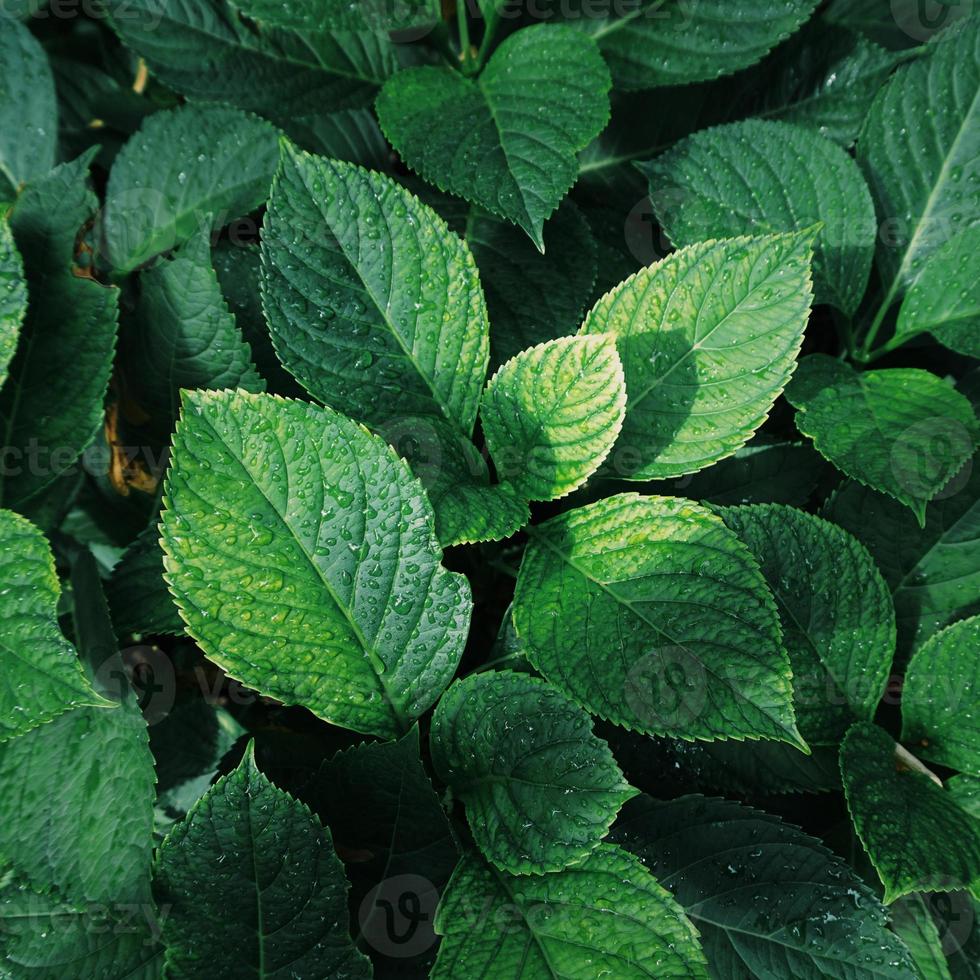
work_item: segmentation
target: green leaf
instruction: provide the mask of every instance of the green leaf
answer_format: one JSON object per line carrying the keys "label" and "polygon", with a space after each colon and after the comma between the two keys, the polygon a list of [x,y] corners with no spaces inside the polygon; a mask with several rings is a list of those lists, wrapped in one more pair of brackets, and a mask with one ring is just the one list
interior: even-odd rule
{"label": "green leaf", "polygon": [[263,303],[276,348],[285,367],[320,401],[372,424],[411,415],[443,418],[467,436],[471,432],[488,362],[489,324],[475,265],[468,249],[429,208],[390,178],[343,163],[310,156],[285,146],[262,231]]}
{"label": "green leaf", "polygon": [[155,777],[145,721],[124,673],[92,555],[85,552],[72,571],[76,639],[88,671],[99,691],[116,704],[112,708],[78,707],[0,747],[0,852],[36,891],[54,887],[67,902],[102,903],[118,910],[122,905],[138,905],[151,910],[150,880]]}
{"label": "green leaf", "polygon": [[958,807],[953,799],[924,772],[910,767],[913,758],[896,754],[897,746],[886,732],[869,722],[854,724],[841,746],[841,768],[848,807],[858,835],[884,886],[886,904],[913,892],[953,891],[962,888],[980,891],[980,824]]}
{"label": "green leaf", "polygon": [[187,392],[176,431],[161,526],[167,580],[187,627],[207,656],[249,687],[289,704],[301,704],[331,723],[384,737],[398,735],[436,700],[456,670],[468,629],[471,603],[466,578],[442,568],[430,505],[405,464],[378,438],[332,410],[270,396],[227,392]]}
{"label": "green leaf", "polygon": [[129,546],[114,569],[105,587],[116,633],[121,637],[136,633],[147,634],[184,635],[184,626],[164,579],[163,551],[160,546],[160,534],[155,524],[141,533]]}
{"label": "green leaf", "polygon": [[78,706],[107,706],[107,702],[97,694],[85,677],[75,651],[60,631],[57,620],[57,608],[61,591],[51,551],[43,534],[25,519],[7,510],[0,510],[0,701],[0,743],[24,734]]}
{"label": "green leaf", "polygon": [[601,298],[586,318],[581,332],[614,334],[625,373],[628,399],[626,417],[615,454],[617,475],[636,480],[668,478],[694,472],[740,449],[762,424],[793,371],[809,313],[811,235],[807,233],[701,243],[681,250],[642,270]]}
{"label": "green leaf", "polygon": [[16,350],[18,337],[26,312],[28,299],[22,259],[17,249],[9,223],[5,220],[0,220],[0,388],[6,379],[8,368]]}
{"label": "green leaf", "polygon": [[980,777],[975,777],[968,775],[957,775],[948,780],[946,784],[947,790],[961,808],[975,818],[980,819]]}
{"label": "green leaf", "polygon": [[271,28],[257,31],[225,0],[105,0],[110,23],[124,44],[146,60],[152,72],[165,84],[191,99],[228,103],[265,116],[289,131],[305,132],[310,119],[321,115],[325,106],[331,112],[367,105],[381,82],[398,67],[394,50],[385,33],[371,30],[308,33]]}
{"label": "green leaf", "polygon": [[531,662],[547,679],[598,716],[642,733],[694,739],[776,739],[806,748],[794,724],[790,663],[782,646],[777,610],[750,552],[717,516],[685,500],[623,494],[568,512],[536,528],[522,562],[514,600],[514,623]]}
{"label": "green leaf", "polygon": [[969,356],[980,358],[980,280],[975,274],[975,261],[980,248],[980,225],[964,230],[937,249],[926,259],[917,278],[912,282],[900,309],[894,342],[898,343],[929,330],[938,341],[951,349]]}
{"label": "green leaf", "polygon": [[814,242],[813,271],[816,303],[829,303],[848,314],[853,313],[865,292],[874,249],[876,226],[872,199],[858,167],[842,148],[809,130],[783,122],[748,120],[698,132],[651,162],[637,165],[650,180],[650,197],[657,216],[670,240],[678,247],[718,237],[802,230],[822,222]]}
{"label": "green leaf", "polygon": [[893,927],[911,953],[921,980],[952,980],[943,950],[943,944],[925,896],[918,894],[912,894],[899,899],[892,907]]}
{"label": "green leaf", "polygon": [[520,226],[543,252],[543,225],[571,187],[578,174],[577,154],[602,130],[608,119],[609,73],[594,44],[585,36],[565,26],[537,25],[514,32],[498,47],[477,79],[466,78],[447,67],[422,66],[401,71],[386,83],[375,105],[383,131],[408,166],[442,190],[457,194]]}
{"label": "green leaf", "polygon": [[75,238],[98,204],[85,182],[90,153],[26,185],[9,217],[13,234],[24,261],[29,297],[27,314],[7,378],[0,393],[0,444],[6,448],[5,466],[0,471],[0,498],[5,506],[20,509],[71,468],[90,443],[103,416],[103,400],[110,378],[118,313],[117,292],[75,273],[73,266]]}
{"label": "green leaf", "polygon": [[955,623],[930,637],[915,654],[909,663],[902,690],[902,740],[914,746],[915,753],[926,759],[980,778],[980,722],[976,710],[976,692],[980,690],[980,616]]}
{"label": "green leaf", "polygon": [[613,846],[603,843],[578,866],[542,876],[514,877],[498,871],[472,854],[463,857],[439,905],[435,930],[443,936],[432,979],[489,976],[499,980],[549,980],[556,977],[584,980],[606,975],[627,980],[646,977],[707,980],[708,972],[697,933],[679,907],[636,858]]}
{"label": "green leaf", "polygon": [[573,23],[596,39],[611,70],[617,89],[642,89],[707,80],[732,73],[761,59],[769,50],[799,28],[816,7],[815,0],[743,0],[735,12],[725,0],[700,0],[696,5],[679,0],[643,0],[625,5],[580,2],[561,6]]}
{"label": "green leaf", "polygon": [[850,532],[867,546],[892,591],[898,627],[898,652],[902,661],[927,638],[957,619],[980,612],[980,468],[973,459],[926,509],[925,526],[921,528],[909,510],[897,501],[850,481],[830,499],[824,514]]}
{"label": "green leaf", "polygon": [[607,744],[592,733],[592,718],[555,688],[530,675],[509,672],[473,674],[451,686],[440,701],[433,718],[430,740],[433,762],[438,775],[466,805],[467,820],[475,841],[485,857],[502,870],[514,874],[555,872],[584,861],[606,835],[621,805],[637,792],[627,784]]}
{"label": "green leaf", "polygon": [[278,136],[273,125],[231,107],[189,105],[151,115],[118,154],[109,177],[103,226],[105,243],[112,266],[120,273],[129,272],[155,256],[195,237],[230,223],[265,202],[278,160]]}
{"label": "green leaf", "polygon": [[[958,231],[979,222],[975,190],[980,141],[980,18],[970,18],[938,36],[926,55],[898,69],[873,102],[857,145],[857,158],[873,191],[882,234],[878,235],[877,261],[886,307],[917,279],[926,259]],[[933,112],[935,104],[942,104],[942,112]]]}
{"label": "green leaf", "polygon": [[849,867],[813,837],[769,814],[730,801],[691,796],[665,803],[641,796],[626,805],[611,838],[639,856],[686,910],[701,933],[713,978],[836,978],[840,980],[913,980],[915,974],[907,951],[888,929],[885,910]]}
{"label": "green leaf", "polygon": [[803,359],[785,397],[797,410],[796,423],[799,430],[812,439],[816,449],[845,474],[894,498],[912,509],[921,527],[925,523],[926,505],[947,485],[973,453],[980,436],[980,425],[968,400],[937,376],[926,370],[897,368],[859,373],[846,363],[826,355],[816,354]]}
{"label": "green leaf", "polygon": [[363,978],[372,976],[368,960],[355,948],[348,933],[347,884],[341,864],[333,850],[331,837],[307,807],[271,783],[257,768],[251,743],[239,767],[216,783],[181,823],[175,826],[159,848],[156,885],[161,903],[170,910],[163,924],[169,978],[194,978],[206,973],[214,978],[304,976]]}
{"label": "green leaf", "polygon": [[779,608],[784,643],[792,663],[795,710],[801,734],[809,744],[837,745],[853,720],[871,720],[884,693],[890,673],[895,645],[895,616],[889,590],[864,546],[836,525],[793,508],[771,505],[725,509],[720,516],[748,547],[762,571]]}
{"label": "green leaf", "polygon": [[169,259],[163,259],[140,275],[140,295],[132,314],[124,319],[120,339],[120,359],[139,405],[150,414],[162,416],[168,426],[179,410],[181,389],[210,388],[240,388],[254,392],[265,390],[265,384],[252,363],[251,352],[223,296],[211,259],[210,235],[206,229],[198,232]]}
{"label": "green leaf", "polygon": [[289,5],[276,0],[233,0],[234,6],[253,19],[268,25],[311,31],[323,30],[328,27],[334,31],[348,29],[371,29],[381,32],[407,31],[433,25],[440,20],[439,6],[432,0],[406,0],[397,4],[377,3],[372,0],[364,4],[352,5],[346,0],[294,0]]}
{"label": "green leaf", "polygon": [[35,176],[47,173],[54,166],[58,131],[58,114],[53,77],[46,53],[40,44],[25,26],[0,13],[0,200],[9,199],[23,183]]}
{"label": "green leaf", "polygon": [[559,338],[529,349],[504,364],[487,384],[481,406],[481,419],[488,449],[499,477],[527,500],[547,501],[562,497],[583,484],[597,470],[611,450],[621,430],[626,408],[625,378],[614,339],[608,335]]}

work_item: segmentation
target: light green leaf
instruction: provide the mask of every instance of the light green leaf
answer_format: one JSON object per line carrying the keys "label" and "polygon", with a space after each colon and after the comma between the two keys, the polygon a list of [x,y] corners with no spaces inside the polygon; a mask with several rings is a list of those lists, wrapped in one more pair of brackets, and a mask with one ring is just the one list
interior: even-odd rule
{"label": "light green leaf", "polygon": [[892,907],[893,927],[912,955],[920,980],[952,980],[943,950],[943,943],[930,910],[928,899],[920,894],[912,894],[899,899]]}
{"label": "light green leaf", "polygon": [[953,798],[918,768],[912,768],[912,758],[896,754],[897,746],[885,731],[867,721],[853,725],[841,746],[841,768],[848,807],[858,835],[884,885],[886,904],[913,892],[953,891],[964,888],[980,892],[980,824],[958,807]]}
{"label": "light green leaf", "polygon": [[829,355],[815,354],[802,360],[785,397],[797,409],[796,424],[800,431],[811,438],[816,449],[846,475],[894,498],[912,509],[921,527],[925,523],[926,506],[950,481],[974,452],[980,435],[980,425],[968,400],[938,377],[927,370],[901,368],[861,372]]}
{"label": "light green leaf", "polygon": [[27,314],[7,378],[0,392],[0,445],[5,447],[7,465],[0,470],[0,498],[5,506],[20,509],[72,467],[90,443],[103,416],[103,402],[111,372],[118,311],[116,289],[105,288],[92,279],[76,275],[73,267],[75,238],[96,207],[97,201],[85,182],[91,152],[26,185],[10,215],[11,228],[24,261],[29,297]]}
{"label": "light green leaf", "polygon": [[939,342],[956,351],[980,359],[980,278],[976,274],[976,258],[980,251],[980,225],[966,229],[933,252],[925,261],[918,276],[911,284],[900,309],[893,343],[900,343],[925,331],[930,331]]}
{"label": "light green leaf", "polygon": [[466,578],[443,569],[430,506],[408,468],[383,441],[334,411],[271,396],[226,392],[195,392],[185,395],[184,410],[176,429],[161,526],[167,580],[188,629],[208,657],[249,687],[289,704],[301,704],[331,723],[388,738],[403,731],[436,700],[456,670],[468,629],[471,602]]}
{"label": "light green leaf", "polygon": [[133,396],[143,409],[154,415],[161,415],[167,424],[178,414],[181,389],[210,388],[242,388],[252,392],[263,391],[266,385],[253,364],[250,351],[223,296],[211,259],[210,237],[207,229],[198,232],[169,259],[163,259],[140,275],[140,295],[132,314],[124,319],[120,339],[120,360],[133,384]]}
{"label": "light green leaf", "polygon": [[614,339],[608,335],[559,338],[529,349],[504,364],[488,382],[481,406],[481,419],[487,446],[501,480],[512,485],[518,494],[529,500],[547,501],[562,497],[583,484],[596,471],[611,450],[621,430],[626,408],[625,378]]}
{"label": "light green leaf", "polygon": [[598,716],[642,733],[694,739],[776,739],[806,748],[795,726],[789,658],[782,647],[777,610],[750,552],[716,515],[684,500],[623,494],[571,511],[535,528],[521,567],[514,600],[514,623],[531,663],[547,679]]}
{"label": "light green leaf", "polygon": [[616,449],[617,474],[634,480],[667,478],[694,472],[740,449],[764,421],[794,369],[810,309],[811,233],[705,242],[681,250],[640,271],[600,299],[585,320],[581,332],[614,334],[626,376],[628,411]]}
{"label": "light green leaf", "polygon": [[184,626],[164,579],[163,552],[159,543],[160,532],[154,524],[141,533],[129,546],[114,569],[105,588],[116,632],[120,637],[135,633],[150,634],[183,635]]}
{"label": "light green leaf", "polygon": [[26,313],[27,303],[27,292],[22,259],[17,249],[9,223],[5,220],[0,220],[0,388],[5,381],[10,362],[14,355],[20,330]]}
{"label": "light green leaf", "polygon": [[278,160],[278,138],[275,128],[267,122],[230,107],[188,105],[149,116],[116,156],[108,182],[103,229],[108,256],[115,270],[126,273],[195,236],[226,225],[265,202]]}
{"label": "light green leaf", "polygon": [[262,235],[263,302],[276,350],[287,369],[320,401],[373,425],[407,416],[430,415],[444,419],[468,436],[472,429],[488,362],[489,329],[484,299],[470,251],[434,212],[390,178],[347,164],[300,153],[286,145],[273,187]]}
{"label": "light green leaf", "polygon": [[554,872],[583,861],[605,837],[621,805],[637,792],[626,781],[606,743],[593,734],[591,717],[554,687],[530,675],[508,672],[475,674],[453,684],[440,700],[433,718],[430,740],[433,764],[440,778],[466,803],[467,819],[475,841],[485,857],[502,870],[514,874]]}
{"label": "light green leaf", "polygon": [[980,778],[980,720],[976,712],[977,695],[980,690],[980,616],[955,623],[929,638],[911,659],[905,677],[902,693],[902,740],[912,745],[915,753],[926,759]]}
{"label": "light green leaf", "polygon": [[975,189],[980,170],[980,18],[968,18],[937,37],[925,55],[899,68],[873,101],[857,146],[857,158],[874,193],[878,220],[881,227],[876,258],[884,294],[884,307],[901,296],[918,276],[926,259],[957,231],[980,222]]}
{"label": "light green leaf", "polygon": [[94,560],[86,551],[72,571],[76,640],[91,679],[113,708],[78,707],[0,747],[0,854],[37,890],[56,888],[67,902],[100,903],[118,909],[124,905],[137,905],[152,913],[150,882],[155,774],[144,719],[128,682],[114,639]]}
{"label": "light green leaf", "polygon": [[762,505],[725,509],[720,516],[750,549],[763,573],[779,609],[783,638],[793,669],[794,700],[800,732],[809,744],[837,745],[852,721],[872,718],[888,683],[895,646],[895,616],[889,591],[867,550],[853,537],[831,523],[790,507]]}
{"label": "light green leaf", "polygon": [[578,174],[577,154],[601,131],[609,118],[609,73],[593,42],[565,25],[536,25],[513,33],[498,47],[477,79],[469,79],[447,67],[422,66],[401,71],[386,83],[375,105],[383,131],[408,166],[442,190],[457,194],[522,227],[543,252],[543,225],[571,187]]}
{"label": "light green leaf", "polygon": [[687,911],[700,932],[713,977],[767,980],[792,977],[801,980],[913,980],[915,974],[907,951],[888,929],[885,910],[851,868],[813,837],[769,814],[726,800],[690,796],[664,803],[643,796],[627,803],[611,838],[640,857],[654,875]]}
{"label": "light green leaf", "polygon": [[902,662],[931,635],[957,619],[980,612],[980,469],[975,458],[947,486],[939,497],[927,505],[925,525],[921,528],[908,508],[851,480],[829,500],[824,514],[856,536],[868,548],[892,591],[898,627],[898,652]]}
{"label": "light green leaf", "polygon": [[271,28],[257,31],[225,0],[107,0],[105,6],[112,26],[124,44],[146,60],[152,72],[167,85],[191,99],[229,103],[267,117],[289,131],[305,132],[310,118],[322,114],[325,107],[331,112],[368,105],[379,84],[398,67],[395,52],[385,32],[368,29],[336,32],[300,32]]}
{"label": "light green leaf", "polygon": [[354,946],[348,932],[347,883],[329,833],[303,803],[276,787],[257,768],[251,742],[239,767],[216,783],[182,822],[173,828],[159,849],[156,884],[161,903],[170,910],[163,924],[167,955],[167,975],[175,980],[208,976],[227,980],[248,975],[263,980],[285,976],[370,978],[370,962]]}
{"label": "light green leaf", "polygon": [[0,743],[24,734],[73,708],[81,706],[109,706],[86,679],[75,651],[60,631],[57,619],[57,607],[61,591],[51,551],[43,534],[25,519],[7,510],[0,510],[0,682]]}
{"label": "light green leaf", "polygon": [[814,10],[816,0],[743,0],[735,10],[726,0],[700,0],[695,5],[679,0],[643,0],[625,5],[581,2],[561,5],[571,22],[595,38],[611,69],[617,89],[642,89],[707,80],[732,73],[761,59],[770,49],[798,29]]}
{"label": "light green leaf", "polygon": [[58,112],[53,78],[46,52],[27,28],[0,12],[0,200],[10,199],[22,183],[35,176],[47,173],[54,166],[58,131]]}
{"label": "light green leaf", "polygon": [[589,980],[606,975],[627,980],[655,977],[659,980],[707,980],[708,972],[696,931],[680,908],[637,859],[616,847],[603,843],[578,866],[542,876],[514,877],[498,871],[474,854],[464,856],[446,889],[436,915],[436,930],[443,938],[432,974],[433,980],[485,976],[501,980]]}
{"label": "light green leaf", "polygon": [[874,249],[876,226],[872,199],[858,167],[842,148],[813,132],[785,122],[748,120],[698,132],[651,162],[637,165],[650,180],[650,196],[655,212],[671,241],[678,247],[718,237],[802,230],[822,222],[814,243],[813,272],[816,303],[829,303],[848,313],[853,313],[865,292]]}

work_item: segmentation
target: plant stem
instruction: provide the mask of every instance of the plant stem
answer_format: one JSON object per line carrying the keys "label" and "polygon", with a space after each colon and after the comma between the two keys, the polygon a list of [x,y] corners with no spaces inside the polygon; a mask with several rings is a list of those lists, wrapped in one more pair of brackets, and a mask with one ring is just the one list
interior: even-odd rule
{"label": "plant stem", "polygon": [[483,35],[479,48],[476,61],[476,68],[480,69],[484,64],[492,46],[501,20],[498,8],[495,2],[485,20]]}
{"label": "plant stem", "polygon": [[456,9],[460,48],[460,59],[464,71],[470,70],[472,60],[467,7],[467,0],[457,0]]}
{"label": "plant stem", "polygon": [[855,355],[860,361],[866,361],[871,350],[874,341],[886,316],[891,308],[895,293],[897,279],[892,284],[884,298],[870,326],[859,351]]}

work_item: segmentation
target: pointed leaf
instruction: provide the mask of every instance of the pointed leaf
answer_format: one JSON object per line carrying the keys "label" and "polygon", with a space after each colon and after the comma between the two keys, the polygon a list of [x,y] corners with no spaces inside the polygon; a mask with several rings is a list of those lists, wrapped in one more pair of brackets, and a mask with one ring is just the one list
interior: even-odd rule
{"label": "pointed leaf", "polygon": [[598,716],[642,733],[687,738],[776,739],[806,748],[795,726],[789,660],[782,646],[777,610],[750,552],[716,515],[684,500],[623,494],[571,511],[537,527],[523,559],[514,600],[514,623],[531,662],[547,679]]}
{"label": "pointed leaf", "polygon": [[228,224],[265,202],[278,159],[278,138],[275,128],[263,120],[229,107],[187,105],[170,111],[152,114],[121,150],[112,167],[107,192],[103,229],[109,260],[118,272],[127,272],[197,235]]}
{"label": "pointed leaf", "polygon": [[263,303],[276,348],[286,368],[320,401],[372,424],[411,415],[432,415],[446,420],[466,435],[471,432],[488,361],[488,325],[485,305],[473,259],[465,245],[434,212],[390,178],[344,163],[300,153],[286,145],[273,188],[262,235]]}
{"label": "pointed leaf", "polygon": [[639,861],[617,847],[603,844],[578,866],[543,876],[516,877],[501,873],[472,853],[463,859],[452,878],[437,913],[436,929],[444,938],[431,976],[435,979],[492,976],[498,980],[587,980],[606,975],[628,980],[655,977],[659,980],[707,980],[708,972],[696,931],[678,906]]}
{"label": "pointed leaf", "polygon": [[466,78],[449,68],[426,66],[402,70],[386,83],[375,105],[383,131],[408,166],[442,190],[457,194],[520,226],[543,251],[543,222],[552,214],[574,182],[578,172],[576,155],[601,131],[608,119],[609,73],[594,44],[585,36],[565,26],[537,25],[514,32],[496,50],[477,80]]}
{"label": "pointed leaf", "polygon": [[929,638],[911,659],[905,677],[902,692],[902,740],[912,745],[914,753],[926,759],[980,778],[980,722],[976,710],[977,693],[980,688],[980,617],[974,617],[954,624]]}
{"label": "pointed leaf", "polygon": [[864,546],[839,527],[793,508],[769,505],[725,509],[720,516],[751,550],[763,573],[779,609],[785,645],[792,664],[796,713],[801,733],[809,744],[837,745],[853,720],[871,720],[883,695],[890,674],[895,644],[895,616],[889,591]]}
{"label": "pointed leaf", "polygon": [[617,475],[632,479],[660,479],[694,472],[740,449],[762,423],[792,374],[809,314],[811,235],[797,234],[707,242],[686,248],[640,271],[600,299],[581,327],[583,333],[613,333],[626,375],[627,409],[623,430],[616,447]]}
{"label": "pointed leaf", "polygon": [[841,767],[847,803],[857,833],[884,885],[886,904],[913,892],[955,891],[964,888],[980,892],[980,824],[959,807],[952,797],[923,772],[907,767],[907,761],[896,755],[896,745],[885,731],[865,721],[852,726],[841,747]]}
{"label": "pointed leaf", "polygon": [[439,776],[466,805],[467,818],[475,841],[485,857],[503,871],[516,874],[555,872],[586,859],[607,833],[621,805],[637,792],[627,784],[606,743],[592,733],[592,719],[559,691],[537,678],[509,671],[472,675],[454,684],[441,699],[433,718],[430,740],[433,763]]}
{"label": "pointed leaf", "polygon": [[819,353],[803,359],[785,395],[797,409],[796,424],[801,432],[813,439],[814,447],[843,473],[900,501],[912,510],[923,526],[927,503],[942,490],[973,453],[980,438],[980,425],[968,400],[931,372],[917,369],[890,369],[860,373],[841,361]]}
{"label": "pointed leaf", "polygon": [[816,303],[831,303],[846,313],[853,313],[865,292],[874,249],[876,226],[872,199],[858,167],[842,148],[806,129],[783,122],[748,120],[698,132],[661,156],[639,167],[650,179],[650,194],[655,212],[671,241],[678,247],[717,237],[801,230],[822,222],[814,243],[813,271]]}
{"label": "pointed leaf", "polygon": [[625,378],[614,339],[608,335],[559,338],[529,349],[504,364],[488,382],[481,406],[481,419],[487,445],[499,477],[526,499],[546,501],[566,495],[586,481],[597,470],[614,445],[622,427],[626,406]]}
{"label": "pointed leaf", "polygon": [[9,223],[5,220],[0,220],[0,388],[6,379],[9,365],[14,355],[20,331],[26,312],[28,298],[22,260],[16,246]]}
{"label": "pointed leaf", "polygon": [[913,980],[915,974],[906,950],[888,929],[885,911],[865,884],[819,841],[775,816],[726,800],[690,796],[664,803],[643,796],[627,803],[611,838],[638,856],[687,911],[700,931],[713,976],[765,980],[777,977],[848,980]]}
{"label": "pointed leaf", "polygon": [[378,438],[334,411],[271,396],[224,392],[195,392],[186,394],[184,412],[176,430],[161,525],[167,579],[189,631],[210,658],[249,687],[290,704],[301,704],[332,723],[385,737],[396,736],[435,701],[456,670],[468,628],[471,603],[466,579],[442,568],[429,503],[405,464]]}
{"label": "pointed leaf", "polygon": [[331,977],[366,978],[372,976],[368,960],[355,948],[348,933],[347,882],[329,834],[307,807],[276,787],[257,769],[251,743],[239,767],[216,783],[180,824],[173,828],[159,849],[156,883],[162,904],[170,909],[164,924],[168,973],[172,978],[256,976],[260,980],[291,975],[327,980]]}
{"label": "pointed leaf", "polygon": [[97,694],[86,679],[74,649],[59,630],[57,608],[61,591],[51,551],[43,534],[25,519],[9,511],[0,510],[0,684],[0,743],[21,735],[77,706],[107,706],[105,700]]}

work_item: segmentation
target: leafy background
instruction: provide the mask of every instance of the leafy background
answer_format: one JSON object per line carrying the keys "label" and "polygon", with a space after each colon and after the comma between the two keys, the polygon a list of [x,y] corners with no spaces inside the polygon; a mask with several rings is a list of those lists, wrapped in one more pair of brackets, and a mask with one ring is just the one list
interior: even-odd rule
{"label": "leafy background", "polygon": [[980,23],[970,4],[907,0],[640,0],[627,4],[294,0],[108,0],[84,5],[8,0],[0,17],[0,974],[14,978],[339,977],[978,978],[980,973],[980,487],[975,454],[980,435]]}

